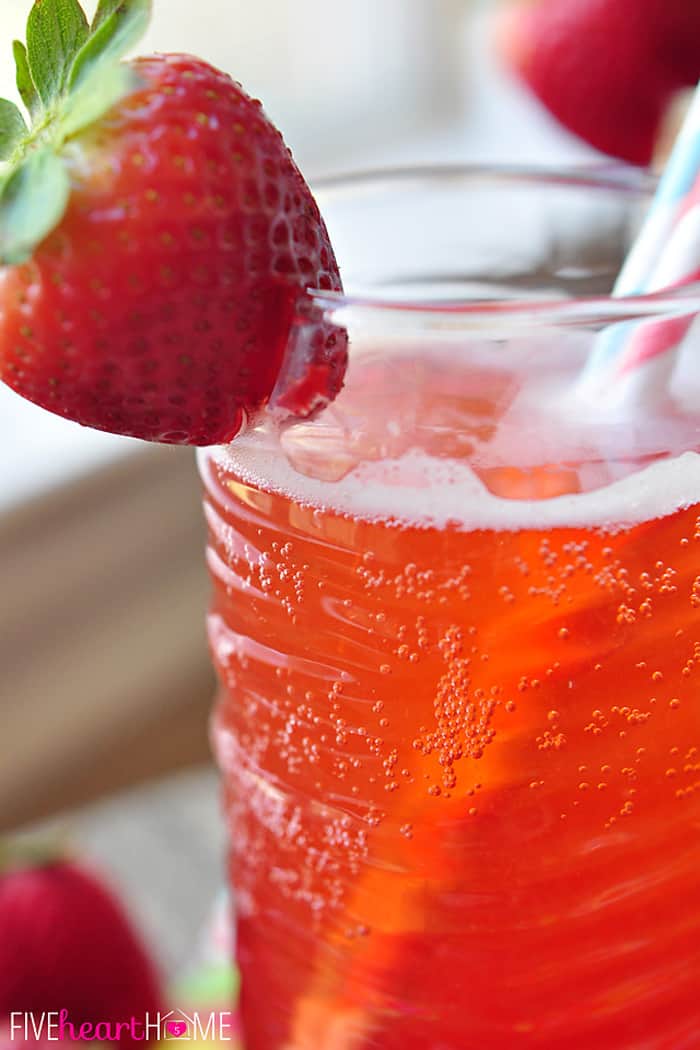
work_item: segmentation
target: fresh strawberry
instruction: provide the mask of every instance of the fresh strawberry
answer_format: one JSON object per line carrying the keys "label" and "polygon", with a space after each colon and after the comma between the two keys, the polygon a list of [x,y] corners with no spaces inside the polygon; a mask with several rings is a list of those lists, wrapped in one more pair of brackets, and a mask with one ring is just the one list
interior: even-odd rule
{"label": "fresh strawberry", "polygon": [[638,165],[650,162],[662,119],[675,94],[684,87],[693,86],[700,76],[700,4],[693,0],[532,0],[508,9],[500,24],[499,43],[509,62],[539,98],[564,125],[602,151]]}
{"label": "fresh strawberry", "polygon": [[[51,411],[92,427],[163,442],[201,444],[227,441],[239,431],[243,417],[267,403],[278,379],[298,305],[307,287],[338,291],[342,284],[328,236],[314,199],[278,133],[257,103],[226,75],[192,56],[163,55],[120,63],[147,23],[151,0],[100,0],[91,27],[76,0],[36,0],[29,17],[26,48],[15,43],[19,90],[34,122],[29,131],[16,105],[0,101],[0,155],[10,160],[0,198],[0,377],[22,395]],[[284,366],[291,381],[275,391],[276,402],[291,414],[305,415],[332,399],[342,384],[346,363],[346,335],[319,320],[310,330],[306,319],[302,362]]]}
{"label": "fresh strawberry", "polygon": [[[148,1012],[152,1021],[163,1007],[163,997],[154,966],[114,896],[92,874],[67,861],[53,859],[34,866],[25,862],[5,868],[0,875],[0,1019],[33,1012],[37,1025],[43,1014],[65,1012],[76,1033],[80,1024],[129,1023],[132,1017],[144,1023]],[[135,1047],[145,1030],[134,1029],[135,1039],[123,1029],[120,1048]],[[12,1038],[21,1042],[19,1029]],[[70,1028],[63,1033],[70,1038]]]}

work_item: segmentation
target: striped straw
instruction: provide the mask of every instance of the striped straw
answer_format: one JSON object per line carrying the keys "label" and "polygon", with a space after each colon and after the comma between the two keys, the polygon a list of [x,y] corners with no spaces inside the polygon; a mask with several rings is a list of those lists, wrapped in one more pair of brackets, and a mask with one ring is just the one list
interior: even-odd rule
{"label": "striped straw", "polygon": [[[621,271],[613,291],[615,297],[639,295],[688,284],[700,279],[700,89],[699,85],[642,229]],[[625,388],[624,392],[637,397],[646,383],[657,385],[662,374],[667,374],[673,361],[656,361],[652,369],[650,363],[680,345],[687,334],[694,316],[680,314],[669,319],[617,324],[607,330],[598,341],[581,378],[581,387],[599,386],[603,377],[630,376],[633,371],[644,370]]]}

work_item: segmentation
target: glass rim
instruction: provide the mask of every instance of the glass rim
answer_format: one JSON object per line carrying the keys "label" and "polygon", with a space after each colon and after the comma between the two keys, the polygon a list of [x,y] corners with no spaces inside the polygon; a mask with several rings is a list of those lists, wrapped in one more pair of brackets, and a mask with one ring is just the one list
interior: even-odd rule
{"label": "glass rim", "polygon": [[[700,312],[700,285],[697,281],[651,293],[614,297],[610,295],[574,296],[564,299],[545,295],[520,300],[516,297],[490,298],[452,298],[448,301],[425,299],[415,300],[383,293],[380,286],[375,293],[348,293],[309,288],[306,293],[316,306],[335,318],[350,310],[382,324],[402,319],[426,327],[437,325],[442,329],[477,330],[492,329],[501,325],[523,327],[548,325],[571,327],[584,327],[649,318],[681,316]],[[613,162],[606,163],[567,166],[491,164],[431,164],[361,169],[311,180],[315,195],[353,192],[387,183],[402,185],[419,182],[489,181],[493,184],[548,185],[610,192],[650,201],[659,180],[651,171]]]}

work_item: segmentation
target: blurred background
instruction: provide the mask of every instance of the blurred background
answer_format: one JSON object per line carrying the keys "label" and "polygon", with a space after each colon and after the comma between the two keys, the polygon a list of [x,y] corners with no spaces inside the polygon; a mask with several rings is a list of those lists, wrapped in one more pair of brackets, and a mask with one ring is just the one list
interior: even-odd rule
{"label": "blurred background", "polygon": [[[167,965],[176,965],[202,917],[220,876],[215,779],[208,760],[207,715],[214,689],[203,625],[208,590],[203,567],[203,533],[194,458],[190,451],[157,448],[89,432],[44,413],[0,389],[0,830],[67,813],[84,847],[110,866],[156,940],[167,945]],[[489,44],[495,4],[468,0],[193,0],[155,0],[156,13],[144,49],[191,51],[226,69],[263,101],[308,178],[369,166],[437,161],[565,162],[594,159],[594,154],[555,125],[496,62]],[[0,7],[0,93],[15,98],[10,40],[23,35],[29,0],[2,0]],[[189,861],[178,845],[187,841]]]}

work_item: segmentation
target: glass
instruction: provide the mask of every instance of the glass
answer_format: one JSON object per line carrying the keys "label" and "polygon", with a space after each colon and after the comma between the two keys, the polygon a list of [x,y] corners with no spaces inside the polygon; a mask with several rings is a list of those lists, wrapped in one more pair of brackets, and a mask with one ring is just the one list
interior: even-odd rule
{"label": "glass", "polygon": [[578,377],[606,327],[693,316],[700,306],[699,287],[639,300],[613,300],[608,292],[649,200],[650,180],[615,170],[587,174],[457,169],[370,175],[322,185],[317,194],[344,272],[346,296],[313,295],[301,304],[289,351],[298,355],[321,323],[348,334],[351,367],[338,400],[313,420],[278,427],[262,418],[230,446],[202,454],[214,589],[208,628],[221,687],[213,728],[229,823],[246,1050],[408,1050],[695,1047],[700,1029],[700,913],[695,898],[700,866],[700,455],[698,376],[692,345],[667,357],[663,383],[656,365],[593,395]]}

